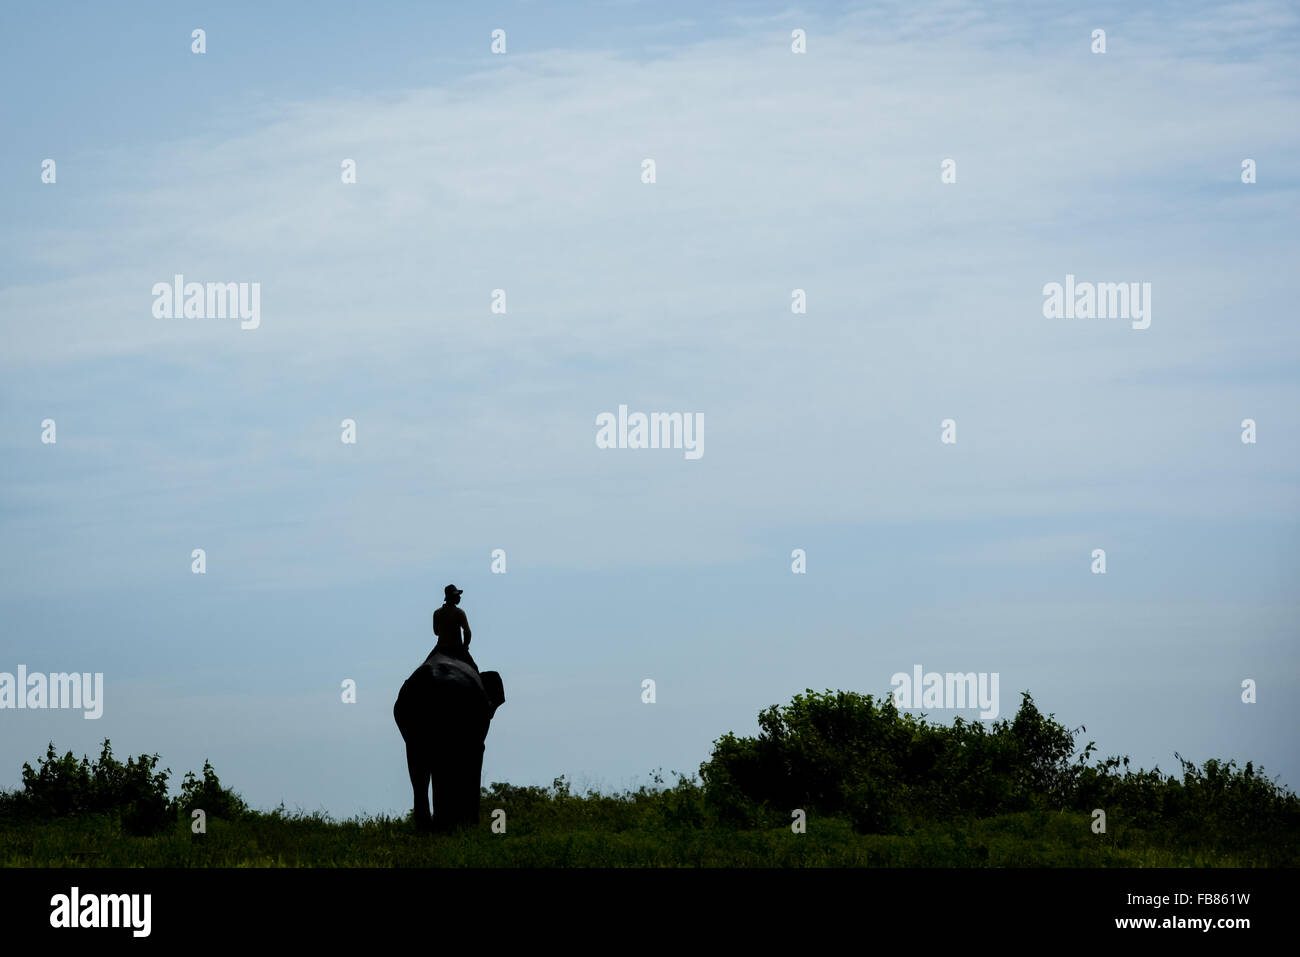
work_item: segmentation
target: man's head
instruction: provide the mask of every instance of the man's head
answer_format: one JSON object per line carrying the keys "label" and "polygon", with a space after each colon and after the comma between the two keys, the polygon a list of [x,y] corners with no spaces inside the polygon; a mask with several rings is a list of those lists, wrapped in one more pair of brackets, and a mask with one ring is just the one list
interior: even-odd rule
{"label": "man's head", "polygon": [[463,590],[459,589],[453,584],[449,584],[444,588],[445,598],[445,602],[454,605],[458,604]]}

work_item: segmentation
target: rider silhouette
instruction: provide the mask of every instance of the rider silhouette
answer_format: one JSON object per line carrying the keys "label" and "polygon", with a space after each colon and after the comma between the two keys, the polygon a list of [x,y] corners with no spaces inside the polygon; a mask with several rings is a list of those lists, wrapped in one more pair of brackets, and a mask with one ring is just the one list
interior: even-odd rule
{"label": "rider silhouette", "polygon": [[464,660],[478,671],[477,666],[469,652],[471,633],[466,614],[459,606],[460,598],[464,591],[449,583],[444,589],[445,603],[433,613],[432,626],[438,640],[434,651]]}

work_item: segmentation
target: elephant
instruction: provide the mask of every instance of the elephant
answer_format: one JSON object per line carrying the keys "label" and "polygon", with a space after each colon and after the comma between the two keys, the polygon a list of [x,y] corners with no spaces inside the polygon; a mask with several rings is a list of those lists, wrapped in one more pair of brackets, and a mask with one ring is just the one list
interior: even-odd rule
{"label": "elephant", "polygon": [[[494,714],[506,698],[499,672],[480,672],[468,662],[437,647],[403,684],[394,706],[394,717],[406,745],[407,764],[414,795],[414,822],[420,829],[447,830],[478,823],[484,741]],[[433,811],[430,815],[429,792],[432,780]]]}

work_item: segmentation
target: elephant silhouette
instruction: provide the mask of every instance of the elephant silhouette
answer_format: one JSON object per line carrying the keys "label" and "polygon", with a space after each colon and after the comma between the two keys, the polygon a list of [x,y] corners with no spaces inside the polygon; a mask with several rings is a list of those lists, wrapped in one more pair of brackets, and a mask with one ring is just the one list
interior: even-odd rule
{"label": "elephant silhouette", "polygon": [[[465,661],[436,648],[402,685],[394,706],[394,717],[406,745],[407,764],[414,795],[414,823],[421,829],[447,830],[478,823],[482,761],[490,722],[505,698],[501,677],[496,671],[480,672]],[[432,783],[433,814],[428,804]]]}

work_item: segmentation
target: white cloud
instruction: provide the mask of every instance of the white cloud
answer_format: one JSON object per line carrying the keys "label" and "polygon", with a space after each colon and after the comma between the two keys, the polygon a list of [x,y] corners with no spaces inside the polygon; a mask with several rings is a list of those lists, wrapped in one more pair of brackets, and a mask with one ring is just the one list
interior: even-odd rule
{"label": "white cloud", "polygon": [[[436,526],[447,548],[476,543],[489,514],[559,564],[699,560],[746,554],[755,529],[771,521],[853,521],[1114,508],[1193,512],[1204,507],[1204,491],[1169,477],[1204,473],[1237,449],[1233,426],[1248,411],[1270,416],[1271,442],[1296,437],[1283,412],[1295,395],[1287,385],[1179,389],[1178,369],[1218,361],[1247,370],[1260,351],[1295,356],[1295,335],[1269,319],[1290,300],[1270,262],[1294,260],[1295,237],[1254,241],[1256,229],[1294,216],[1295,196],[1231,185],[1238,153],[1294,153],[1293,91],[1278,85],[1270,52],[1244,64],[1201,44],[1188,56],[1185,30],[1145,31],[1141,57],[1120,51],[1125,22],[1111,18],[1115,55],[1091,58],[1074,22],[988,23],[975,8],[954,4],[911,14],[886,32],[864,17],[817,30],[807,56],[791,56],[783,17],[646,62],[570,51],[511,56],[509,65],[440,89],[292,104],[235,132],[225,120],[204,140],[153,143],[105,157],[121,190],[79,222],[51,226],[30,255],[34,270],[62,277],[0,291],[8,368],[39,362],[67,376],[95,358],[122,370],[107,401],[127,420],[146,413],[154,424],[134,445],[141,470],[123,514],[148,512],[159,544],[201,490],[153,467],[168,460],[198,481],[239,474],[242,516],[273,510],[296,529],[290,546],[267,524],[243,545],[291,578],[303,573],[302,548],[372,550],[381,562],[409,563]],[[594,415],[621,403],[705,412],[706,455],[698,464],[594,449]],[[1154,283],[1153,327],[1043,320],[1040,287],[1065,275]],[[149,286],[178,272],[192,279],[261,281],[263,317],[256,333],[217,321],[153,320]],[[187,385],[161,402],[145,391],[154,362],[184,366]],[[1267,484],[1222,506],[1289,510],[1289,491]],[[336,422],[356,414],[363,437],[343,472]],[[1229,327],[1223,314],[1243,288],[1269,291]],[[1210,239],[1188,243],[1187,204],[1215,225]],[[488,295],[500,286],[510,297],[507,317],[489,315]],[[959,446],[939,446],[938,424],[958,418]],[[958,185],[939,184],[939,160],[958,159]],[[808,289],[809,315],[789,314],[793,287]],[[359,185],[339,184],[342,158],[358,160]],[[659,183],[638,182],[641,158],[657,159]],[[1276,23],[1279,8],[1254,5],[1251,23]],[[44,491],[49,508],[73,493],[57,483]],[[217,412],[263,413],[260,426]],[[310,524],[325,509],[335,516],[327,530]],[[1287,453],[1257,450],[1275,468]],[[201,444],[175,450],[181,431]]]}

